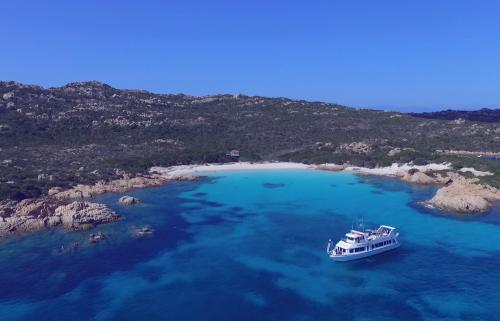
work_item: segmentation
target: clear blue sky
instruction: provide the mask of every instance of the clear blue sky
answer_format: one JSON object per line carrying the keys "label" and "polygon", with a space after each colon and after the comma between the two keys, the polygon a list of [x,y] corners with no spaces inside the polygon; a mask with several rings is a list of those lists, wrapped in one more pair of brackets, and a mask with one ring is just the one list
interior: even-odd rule
{"label": "clear blue sky", "polygon": [[398,0],[260,1],[216,1],[52,1],[3,1],[0,7],[0,79],[40,84],[44,86],[59,86],[68,82],[95,79],[119,88],[139,88],[164,93],[183,93],[197,95],[220,93],[243,93],[253,95],[277,96],[334,102],[357,107],[391,108],[400,110],[458,108],[500,107],[500,0],[428,0],[410,1]]}

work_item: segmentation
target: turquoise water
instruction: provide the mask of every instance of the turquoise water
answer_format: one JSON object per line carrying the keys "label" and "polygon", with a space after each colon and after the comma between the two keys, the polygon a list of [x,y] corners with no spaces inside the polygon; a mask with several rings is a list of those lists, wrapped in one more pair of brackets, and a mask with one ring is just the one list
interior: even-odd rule
{"label": "turquoise water", "polygon": [[[0,241],[0,320],[310,320],[500,320],[500,211],[497,207],[485,215],[463,216],[420,208],[418,201],[429,198],[435,189],[407,185],[393,179],[307,170],[279,171],[224,172],[212,173],[200,182],[184,182],[128,193],[144,200],[144,204],[136,207],[121,207],[116,202],[121,195],[106,195],[99,198],[125,216],[125,220],[89,231],[67,233],[58,230]],[[361,216],[368,228],[387,223],[400,229],[402,246],[397,250],[357,262],[336,263],[328,259],[325,249],[328,238],[336,240],[350,229],[353,218]],[[86,241],[89,234],[96,231],[109,232],[110,240],[93,246]],[[150,237],[138,239],[132,236],[132,229],[147,225],[152,226],[156,232]],[[73,244],[73,250],[61,252],[60,246]]]}

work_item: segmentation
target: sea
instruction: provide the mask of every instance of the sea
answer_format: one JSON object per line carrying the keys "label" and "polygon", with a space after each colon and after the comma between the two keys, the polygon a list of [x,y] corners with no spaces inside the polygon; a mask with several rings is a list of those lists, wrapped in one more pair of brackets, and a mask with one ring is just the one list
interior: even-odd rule
{"label": "sea", "polygon": [[[342,172],[304,170],[266,170],[210,172],[195,182],[177,182],[158,187],[131,191],[126,194],[140,198],[144,203],[136,206],[121,206],[116,202],[122,194],[107,194],[93,200],[105,203],[123,216],[124,220],[85,231],[67,232],[59,229],[0,240],[0,320],[74,321],[83,320],[173,320],[177,321],[310,320],[500,320],[500,208],[496,207],[485,214],[466,215],[439,211],[421,206],[419,202],[433,196],[435,188],[407,184],[395,179]],[[354,262],[334,262],[327,256],[326,248],[329,238],[335,242],[348,232],[357,218],[363,218],[365,228],[377,228],[381,223],[399,228],[401,248]],[[106,240],[93,244],[88,241],[89,235],[101,231],[109,236]],[[133,231],[146,226],[154,230],[152,235],[137,237]]]}

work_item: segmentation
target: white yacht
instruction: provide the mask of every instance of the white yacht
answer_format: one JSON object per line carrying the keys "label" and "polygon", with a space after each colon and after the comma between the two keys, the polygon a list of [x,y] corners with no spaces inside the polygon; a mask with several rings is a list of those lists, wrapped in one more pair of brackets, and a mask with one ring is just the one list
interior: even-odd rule
{"label": "white yacht", "polygon": [[388,251],[399,247],[400,245],[398,239],[399,233],[396,228],[390,226],[382,225],[376,230],[359,231],[354,229],[347,233],[345,238],[340,240],[332,249],[332,241],[329,239],[327,250],[328,255],[335,261],[349,261],[367,257]]}

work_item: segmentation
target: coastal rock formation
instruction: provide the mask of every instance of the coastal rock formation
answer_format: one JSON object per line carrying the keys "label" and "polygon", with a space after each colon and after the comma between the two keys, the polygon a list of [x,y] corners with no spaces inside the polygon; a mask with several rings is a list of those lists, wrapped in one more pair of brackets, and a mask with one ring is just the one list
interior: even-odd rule
{"label": "coastal rock formation", "polygon": [[141,201],[137,198],[130,196],[122,196],[118,201],[120,204],[125,205],[136,205],[141,203]]}
{"label": "coastal rock formation", "polygon": [[54,188],[50,188],[47,194],[50,196],[54,195],[61,192],[63,189],[60,187],[52,187]]}
{"label": "coastal rock formation", "polygon": [[[385,175],[396,177],[408,183],[429,185],[433,184],[442,186],[431,200],[422,203],[428,205],[444,210],[466,213],[472,213],[483,212],[489,209],[493,202],[500,201],[500,190],[488,185],[481,185],[478,178],[466,178],[459,173],[451,171],[448,164],[431,164],[424,166],[393,166],[382,168],[369,169],[360,167],[345,167],[338,165],[332,165],[327,164],[315,166],[317,169],[326,170],[354,170],[358,173],[364,174]],[[479,172],[472,169],[467,169],[474,173]]]}
{"label": "coastal rock formation", "polygon": [[170,180],[177,181],[195,181],[200,180],[200,176],[188,175],[178,175],[170,178]]}
{"label": "coastal rock formation", "polygon": [[436,195],[431,200],[424,202],[424,203],[440,209],[468,213],[475,213],[487,211],[491,206],[491,202],[500,201],[500,191],[496,188],[486,185],[477,184],[477,179],[466,179],[462,177],[455,176],[452,182],[447,186],[443,187],[437,191]]}
{"label": "coastal rock formation", "polygon": [[[105,205],[101,204],[82,201],[83,199],[109,192],[117,193],[132,189],[163,185],[166,181],[179,180],[196,180],[200,177],[187,175],[178,175],[174,177],[166,177],[156,174],[144,176],[131,177],[123,173],[123,178],[107,182],[100,181],[93,185],[78,185],[68,190],[64,190],[59,187],[54,187],[49,190],[46,196],[38,198],[31,198],[20,201],[0,201],[0,237],[8,236],[20,232],[33,232],[52,227],[61,226],[69,230],[79,230],[93,227],[98,224],[113,222],[121,218]],[[119,199],[120,204],[129,205],[140,204],[140,200],[130,196],[125,196]]]}
{"label": "coastal rock formation", "polygon": [[415,184],[424,184],[422,185],[435,184],[439,182],[434,178],[430,176],[423,172],[418,171],[418,172],[413,173],[407,172],[403,175],[401,179],[404,181]]}
{"label": "coastal rock formation", "polygon": [[343,170],[348,166],[344,164],[321,164],[314,167],[319,170],[334,171],[341,171]]}
{"label": "coastal rock formation", "polygon": [[0,237],[8,236],[20,232],[32,232],[62,225],[65,229],[75,230],[82,229],[94,226],[98,224],[106,223],[118,220],[119,216],[103,204],[84,202],[73,202],[69,204],[63,200],[58,199],[51,197],[45,197],[36,199],[26,199],[20,202],[10,201],[0,203]]}
{"label": "coastal rock formation", "polygon": [[61,218],[61,222],[66,229],[76,230],[89,228],[98,224],[113,222],[119,219],[119,215],[115,213],[104,204],[85,202],[74,202],[56,208],[54,215]]}
{"label": "coastal rock formation", "polygon": [[132,189],[149,187],[162,185],[167,181],[165,178],[159,175],[150,175],[146,176],[139,176],[131,178],[125,177],[117,180],[113,180],[108,182],[100,181],[93,185],[78,185],[68,190],[52,194],[59,199],[80,199],[100,195],[109,192],[120,193]]}

